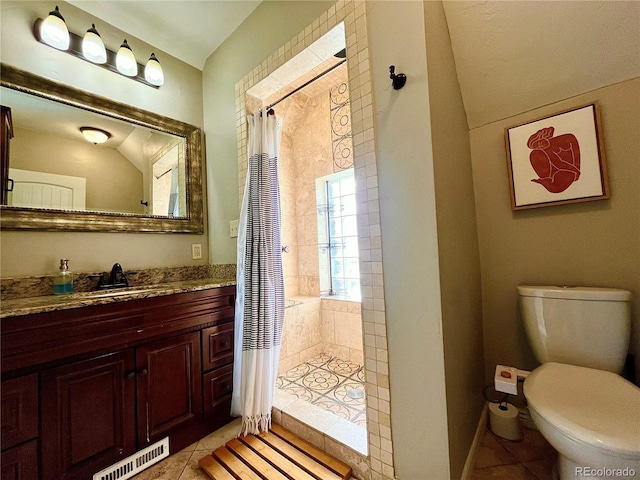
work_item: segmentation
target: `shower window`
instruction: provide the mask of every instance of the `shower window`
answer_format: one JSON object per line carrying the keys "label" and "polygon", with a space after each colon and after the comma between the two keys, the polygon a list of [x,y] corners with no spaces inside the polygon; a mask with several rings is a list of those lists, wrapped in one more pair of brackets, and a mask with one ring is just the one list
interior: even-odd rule
{"label": "shower window", "polygon": [[360,288],[358,246],[354,169],[350,168],[346,170],[316,179],[316,195],[318,218],[318,234],[320,285],[320,292],[322,296],[334,296],[356,301],[360,301]]}

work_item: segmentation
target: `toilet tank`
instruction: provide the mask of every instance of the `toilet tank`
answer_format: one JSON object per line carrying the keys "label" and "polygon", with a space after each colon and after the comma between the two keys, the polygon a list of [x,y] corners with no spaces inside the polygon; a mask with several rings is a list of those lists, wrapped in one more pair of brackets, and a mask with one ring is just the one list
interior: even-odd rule
{"label": "toilet tank", "polygon": [[535,356],[540,363],[555,362],[581,366],[620,373],[624,364],[629,345],[631,324],[630,311],[631,292],[611,288],[537,286],[517,286],[521,313],[526,333]]}

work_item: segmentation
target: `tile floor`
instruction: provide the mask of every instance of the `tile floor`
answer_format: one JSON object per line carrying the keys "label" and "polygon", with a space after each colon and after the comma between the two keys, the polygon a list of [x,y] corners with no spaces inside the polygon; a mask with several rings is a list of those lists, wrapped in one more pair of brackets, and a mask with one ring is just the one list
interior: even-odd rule
{"label": "tile floor", "polygon": [[[523,440],[519,442],[508,441],[494,435],[487,428],[481,442],[471,480],[554,480],[553,471],[556,453],[536,429],[523,428]],[[197,461],[236,436],[240,428],[240,420],[237,419],[197,442],[135,476],[132,480],[211,480],[199,467]]]}
{"label": "tile floor", "polygon": [[168,458],[163,460],[137,475],[131,478],[134,480],[212,480],[198,467],[198,461],[203,457],[207,455],[233,438],[235,438],[240,430],[241,423],[241,419],[237,419],[232,422],[215,431],[202,439],[181,451],[176,453]]}
{"label": "tile floor", "polygon": [[481,442],[471,480],[555,480],[554,473],[556,457],[556,452],[541,435],[539,431],[528,428],[523,428],[523,440],[519,442],[509,441],[496,436],[487,427]]}
{"label": "tile floor", "polygon": [[366,427],[366,403],[364,387],[364,370],[362,366],[339,358],[321,354],[300,365],[289,370],[278,377],[276,385],[279,389],[284,391],[332,413],[361,427]]}

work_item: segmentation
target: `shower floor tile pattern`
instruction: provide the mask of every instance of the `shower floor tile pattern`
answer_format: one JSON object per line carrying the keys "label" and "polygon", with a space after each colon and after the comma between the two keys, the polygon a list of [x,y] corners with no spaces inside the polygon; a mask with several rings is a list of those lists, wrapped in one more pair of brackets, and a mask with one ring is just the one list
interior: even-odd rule
{"label": "shower floor tile pattern", "polygon": [[278,376],[276,386],[282,390],[343,418],[359,426],[366,427],[366,401],[364,393],[364,373],[363,366],[351,362],[327,355],[321,354],[289,370]]}

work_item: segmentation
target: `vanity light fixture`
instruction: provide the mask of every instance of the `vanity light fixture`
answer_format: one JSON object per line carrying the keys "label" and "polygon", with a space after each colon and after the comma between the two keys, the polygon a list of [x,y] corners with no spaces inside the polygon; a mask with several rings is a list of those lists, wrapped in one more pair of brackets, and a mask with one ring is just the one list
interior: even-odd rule
{"label": "vanity light fixture", "polygon": [[57,5],[44,20],[40,18],[36,19],[33,25],[33,34],[38,41],[86,61],[111,71],[128,77],[143,84],[156,88],[164,84],[164,74],[159,62],[153,52],[145,66],[138,63],[125,38],[117,53],[106,48],[94,24],[87,31],[85,35],[81,36],[69,31]]}
{"label": "vanity light fixture", "polygon": [[163,85],[164,81],[164,76],[162,68],[154,53],[152,53],[149,59],[146,64],[144,72],[146,80],[153,85],[159,86]]}
{"label": "vanity light fixture", "polygon": [[138,72],[138,65],[134,55],[131,49],[128,44],[125,38],[116,55],[116,67],[119,72],[124,75],[132,77],[137,76]]}
{"label": "vanity light fixture", "polygon": [[82,51],[85,58],[93,63],[100,64],[104,64],[107,60],[107,56],[106,49],[100,35],[96,29],[94,23],[91,28],[87,30],[82,42]]}
{"label": "vanity light fixture", "polygon": [[43,42],[50,46],[60,50],[68,50],[70,43],[70,34],[63,17],[60,13],[58,6],[56,6],[54,11],[51,11],[45,19],[40,25],[39,33]]}
{"label": "vanity light fixture", "polygon": [[98,144],[104,143],[111,137],[110,133],[104,130],[98,128],[92,127],[81,127],[80,130],[86,140],[97,145]]}

